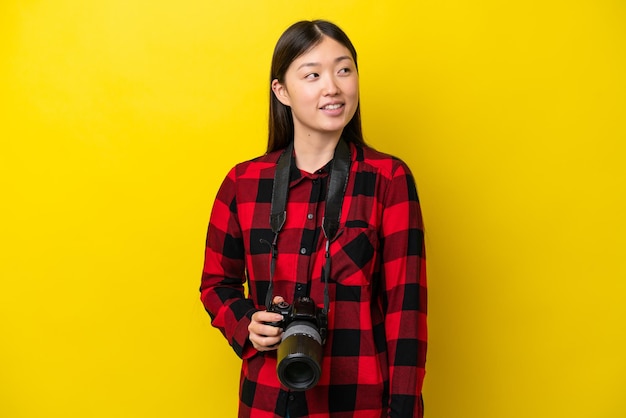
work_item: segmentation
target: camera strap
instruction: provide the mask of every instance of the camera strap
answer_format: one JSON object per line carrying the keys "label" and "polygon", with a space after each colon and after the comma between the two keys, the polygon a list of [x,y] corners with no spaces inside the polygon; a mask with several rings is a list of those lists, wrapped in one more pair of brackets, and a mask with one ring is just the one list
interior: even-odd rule
{"label": "camera strap", "polygon": [[[344,140],[340,139],[335,149],[333,160],[330,168],[322,228],[326,240],[325,247],[325,255],[326,261],[322,273],[324,283],[324,312],[328,313],[330,304],[328,290],[328,284],[331,268],[330,243],[336,236],[339,228],[341,213],[341,209],[348,181],[350,165],[350,153],[349,146]],[[289,184],[289,177],[292,161],[294,143],[292,140],[278,159],[272,193],[270,223],[271,228],[274,233],[274,238],[271,244],[270,279],[266,297],[266,308],[272,304],[273,296],[273,280],[278,253],[277,244],[278,236],[286,220],[286,207]]]}

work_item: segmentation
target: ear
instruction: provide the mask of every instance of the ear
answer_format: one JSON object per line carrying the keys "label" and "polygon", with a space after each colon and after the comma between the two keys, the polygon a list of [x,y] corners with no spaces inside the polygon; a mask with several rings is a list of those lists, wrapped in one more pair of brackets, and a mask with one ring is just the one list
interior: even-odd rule
{"label": "ear", "polygon": [[286,106],[290,106],[289,94],[285,86],[276,79],[274,79],[271,84],[272,91],[276,97],[282,104]]}

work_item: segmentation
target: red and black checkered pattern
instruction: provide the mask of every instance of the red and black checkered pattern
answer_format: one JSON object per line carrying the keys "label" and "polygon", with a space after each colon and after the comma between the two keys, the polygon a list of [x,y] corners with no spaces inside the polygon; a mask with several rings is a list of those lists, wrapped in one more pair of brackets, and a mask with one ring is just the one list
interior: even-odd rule
{"label": "red and black checkered pattern", "polygon": [[[276,352],[257,352],[248,340],[248,325],[255,310],[263,310],[269,279],[270,247],[259,240],[272,241],[273,237],[269,224],[273,179],[280,152],[274,152],[238,165],[229,172],[218,193],[210,218],[201,288],[201,299],[215,326],[223,333],[242,361],[239,417],[284,417],[288,409],[290,417],[360,417],[423,417],[421,394],[426,355],[426,275],[422,219],[414,180],[408,168],[402,161],[371,149],[350,144],[352,164],[341,214],[340,230],[331,245],[332,269],[329,287],[330,303],[328,340],[325,344],[321,378],[316,387],[305,392],[290,392],[281,385],[276,375]],[[321,277],[325,241],[321,229],[328,174],[326,168],[312,174],[300,171],[292,164],[287,209],[287,219],[278,241],[278,257],[274,281],[274,295],[283,296],[288,303],[300,296],[309,295],[322,308],[324,284]],[[247,279],[249,295],[243,290]]]}

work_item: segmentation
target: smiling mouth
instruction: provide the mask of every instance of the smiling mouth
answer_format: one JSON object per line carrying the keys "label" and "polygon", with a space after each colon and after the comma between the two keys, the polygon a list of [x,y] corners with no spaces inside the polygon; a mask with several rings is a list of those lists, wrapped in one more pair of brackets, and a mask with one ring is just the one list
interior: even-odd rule
{"label": "smiling mouth", "polygon": [[342,104],[330,104],[332,105],[327,105],[321,108],[324,110],[334,110],[338,109],[344,105]]}

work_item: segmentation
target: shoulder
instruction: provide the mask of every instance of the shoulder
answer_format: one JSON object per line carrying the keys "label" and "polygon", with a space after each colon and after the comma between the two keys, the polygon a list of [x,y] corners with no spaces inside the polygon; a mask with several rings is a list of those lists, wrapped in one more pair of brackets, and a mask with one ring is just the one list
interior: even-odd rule
{"label": "shoulder", "polygon": [[223,181],[218,194],[222,200],[230,202],[234,199],[239,203],[254,202],[260,190],[271,190],[271,183],[273,180],[277,161],[281,151],[269,153],[237,164],[230,169]]}
{"label": "shoulder", "polygon": [[229,177],[233,178],[233,180],[242,179],[250,179],[273,178],[277,161],[283,150],[279,150],[239,163],[230,170]]}
{"label": "shoulder", "polygon": [[399,174],[409,174],[410,170],[404,161],[393,155],[382,152],[368,146],[363,146],[352,145],[355,154],[353,158],[357,171],[373,171],[384,177],[391,178]]}

